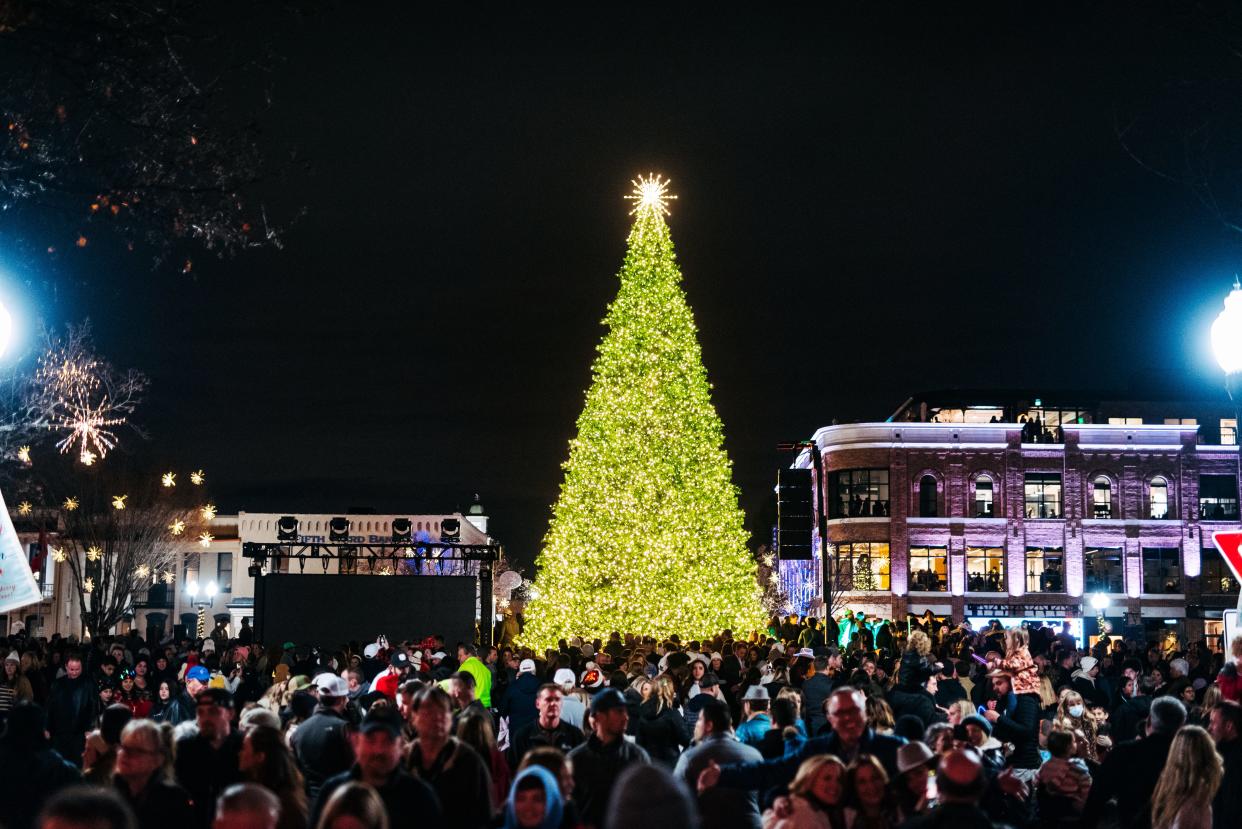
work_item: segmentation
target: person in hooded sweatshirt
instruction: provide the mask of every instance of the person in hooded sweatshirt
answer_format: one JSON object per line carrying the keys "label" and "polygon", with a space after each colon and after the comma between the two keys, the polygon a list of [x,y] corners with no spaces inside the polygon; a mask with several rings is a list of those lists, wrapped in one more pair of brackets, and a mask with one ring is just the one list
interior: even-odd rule
{"label": "person in hooded sweatshirt", "polygon": [[501,710],[502,714],[509,716],[509,734],[516,734],[538,718],[536,702],[541,684],[537,676],[536,663],[530,659],[524,659],[520,663],[514,680],[508,684]]}
{"label": "person in hooded sweatshirt", "polygon": [[518,772],[504,807],[504,829],[562,829],[567,817],[565,807],[558,782],[551,772],[539,765],[532,765]]}

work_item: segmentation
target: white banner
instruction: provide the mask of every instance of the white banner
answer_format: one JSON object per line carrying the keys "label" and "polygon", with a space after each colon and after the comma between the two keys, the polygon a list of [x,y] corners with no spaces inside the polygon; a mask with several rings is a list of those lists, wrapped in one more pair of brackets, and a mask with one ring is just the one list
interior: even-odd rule
{"label": "white banner", "polygon": [[26,553],[19,540],[2,494],[0,494],[0,613],[34,604],[42,600],[41,592],[31,570]]}

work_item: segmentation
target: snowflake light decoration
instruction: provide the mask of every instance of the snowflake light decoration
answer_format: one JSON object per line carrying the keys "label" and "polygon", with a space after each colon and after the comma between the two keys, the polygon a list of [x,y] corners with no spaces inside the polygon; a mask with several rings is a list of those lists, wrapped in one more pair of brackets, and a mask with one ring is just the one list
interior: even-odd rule
{"label": "snowflake light decoration", "polygon": [[668,202],[677,199],[676,195],[668,194],[668,188],[672,181],[662,179],[662,175],[650,174],[646,176],[640,176],[632,181],[634,188],[631,194],[623,197],[627,200],[633,201],[635,205],[629,214],[633,215],[644,209],[653,209],[665,215],[669,215]]}

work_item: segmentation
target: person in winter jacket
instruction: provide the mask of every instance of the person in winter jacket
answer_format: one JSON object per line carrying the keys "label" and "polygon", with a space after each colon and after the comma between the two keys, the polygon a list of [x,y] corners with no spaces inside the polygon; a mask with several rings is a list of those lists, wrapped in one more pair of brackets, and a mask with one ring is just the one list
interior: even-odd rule
{"label": "person in winter jacket", "polygon": [[931,641],[927,634],[920,630],[913,630],[910,635],[906,651],[902,655],[898,670],[898,687],[904,690],[913,690],[923,684],[927,675],[938,672],[942,667],[931,658]]}
{"label": "person in winter jacket", "polygon": [[1242,672],[1239,667],[1242,663],[1242,635],[1238,635],[1230,642],[1230,657],[1225,663],[1216,680],[1221,689],[1222,699],[1237,702],[1242,702]]}
{"label": "person in winter jacket", "polygon": [[[918,717],[922,722],[924,728],[936,723],[947,723],[948,719],[947,713],[939,708],[936,704],[934,696],[937,690],[937,677],[929,672],[921,676],[918,684],[913,687],[896,687],[890,693],[888,699],[895,718],[908,715]],[[919,666],[918,670],[929,671],[928,666]]]}
{"label": "person in winter jacket", "polygon": [[609,800],[622,771],[635,764],[650,764],[650,758],[642,747],[625,739],[629,715],[624,696],[617,689],[607,688],[594,695],[591,707],[591,721],[593,732],[587,741],[570,752],[568,756],[573,771],[574,785],[574,799],[580,809],[582,821],[589,826],[604,826]]}
{"label": "person in winter jacket", "polygon": [[1098,685],[1097,680],[1099,676],[1098,660],[1090,655],[1081,658],[1079,669],[1073,672],[1071,686],[1074,690],[1080,694],[1087,705],[1094,705],[1107,706],[1109,702],[1109,695]]}
{"label": "person in winter jacket", "polygon": [[43,709],[34,704],[20,704],[10,711],[0,743],[0,802],[4,803],[3,818],[6,829],[32,829],[36,824],[36,817],[46,801],[58,791],[81,781],[80,771],[53,748],[45,735],[46,723]]}
{"label": "person in winter jacket", "polygon": [[[1083,759],[1071,756],[1075,742],[1073,733],[1058,729],[1050,733],[1047,739],[1047,747],[1052,757],[1041,765],[1035,776],[1036,785],[1041,789],[1041,814],[1047,814],[1050,809],[1062,817],[1075,817],[1080,814],[1085,806],[1092,782],[1088,767]],[[1062,806],[1049,806],[1060,801]]]}
{"label": "person in winter jacket", "polygon": [[198,822],[189,793],[171,779],[172,753],[172,726],[145,720],[133,720],[122,730],[114,783],[115,787],[135,812],[139,829],[163,829],[167,827],[193,827]]}
{"label": "person in winter jacket", "polygon": [[1025,777],[1032,777],[1035,769],[1039,768],[1041,761],[1038,744],[1040,711],[1038,696],[1028,694],[1018,695],[1013,693],[1009,676],[1001,670],[988,673],[998,700],[983,715],[992,725],[994,737],[1001,741],[1013,744],[1014,750],[1008,759],[1008,767],[1029,770]]}
{"label": "person in winter jacket", "polygon": [[501,708],[501,714],[509,716],[509,734],[513,735],[522,730],[539,717],[536,702],[540,687],[540,682],[537,676],[536,663],[530,659],[524,659],[519,664],[516,676],[508,686]]}
{"label": "person in winter jacket", "polygon": [[654,682],[652,693],[640,706],[637,739],[638,745],[644,748],[653,760],[671,769],[676,763],[680,750],[690,744],[690,735],[682,715],[675,706],[675,688],[670,677],[663,675]]}
{"label": "person in winter jacket", "polygon": [[53,746],[63,757],[76,765],[80,765],[85,743],[85,736],[94,726],[98,708],[98,697],[95,684],[85,673],[81,657],[72,654],[65,662],[66,675],[53,682],[48,702],[48,727]]}

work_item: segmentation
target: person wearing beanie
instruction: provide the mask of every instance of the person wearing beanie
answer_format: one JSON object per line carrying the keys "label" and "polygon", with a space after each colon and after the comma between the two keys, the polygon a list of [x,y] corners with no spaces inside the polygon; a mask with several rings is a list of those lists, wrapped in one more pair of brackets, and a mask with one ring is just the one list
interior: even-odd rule
{"label": "person wearing beanie", "polygon": [[7,829],[34,829],[38,813],[49,798],[62,789],[80,782],[81,776],[76,767],[52,748],[45,734],[46,724],[44,710],[38,705],[24,703],[14,707],[10,712],[0,739],[0,800],[4,805],[4,824]]}
{"label": "person wearing beanie", "polygon": [[84,780],[97,785],[106,785],[110,783],[115,765],[122,729],[133,717],[131,709],[122,702],[108,706],[102,713],[100,719],[100,728],[87,735],[83,760],[84,764]]}
{"label": "person wearing beanie", "polygon": [[1079,669],[1073,672],[1071,686],[1074,690],[1080,694],[1087,705],[1094,705],[1107,706],[1109,702],[1108,694],[1099,685],[1096,681],[1099,675],[1099,669],[1098,660],[1091,656],[1085,656],[1081,659]]}
{"label": "person wearing beanie", "polygon": [[31,702],[33,698],[33,690],[29,681],[20,671],[20,657],[14,649],[5,659],[0,677],[0,719],[15,706],[22,702]]}

